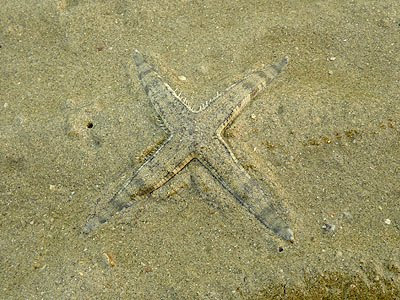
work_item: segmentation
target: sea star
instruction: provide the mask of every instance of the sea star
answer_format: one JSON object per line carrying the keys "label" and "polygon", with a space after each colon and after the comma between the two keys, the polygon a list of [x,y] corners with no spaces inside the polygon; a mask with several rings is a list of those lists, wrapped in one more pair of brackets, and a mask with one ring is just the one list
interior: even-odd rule
{"label": "sea star", "polygon": [[132,205],[133,199],[150,193],[161,187],[184,168],[192,159],[197,159],[212,175],[234,198],[263,224],[283,239],[293,242],[293,233],[286,221],[286,212],[279,204],[275,196],[270,189],[262,189],[256,180],[252,178],[240,164],[224,140],[222,134],[225,128],[236,118],[246,105],[276,77],[288,63],[288,59],[284,58],[281,62],[252,73],[242,80],[230,86],[223,94],[219,95],[208,101],[198,109],[194,109],[167,84],[163,82],[152,66],[147,63],[141,53],[136,49],[133,56],[137,69],[139,79],[151,102],[170,134],[168,139],[161,146],[122,186],[100,209],[99,213],[92,216],[87,223],[84,229],[85,234],[90,232],[99,225],[106,222],[116,213]]}

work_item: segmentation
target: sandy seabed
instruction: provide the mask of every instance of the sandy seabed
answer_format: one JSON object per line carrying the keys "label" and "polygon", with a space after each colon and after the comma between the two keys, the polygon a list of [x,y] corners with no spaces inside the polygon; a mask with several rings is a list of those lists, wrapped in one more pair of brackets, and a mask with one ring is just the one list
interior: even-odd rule
{"label": "sandy seabed", "polygon": [[[57,1],[2,1],[0,12],[0,260],[0,299],[400,299],[400,84],[400,3],[396,1],[122,1],[94,1],[61,0]],[[163,187],[116,216],[90,235],[82,235],[82,228],[99,201],[135,170],[168,136],[158,124],[158,118],[139,82],[132,57],[135,48],[144,53],[166,81],[185,95],[195,107],[253,71],[287,56],[291,60],[285,72],[249,105],[225,132],[225,138],[244,168],[262,184],[272,184],[288,211],[296,242],[290,243],[277,238],[236,202],[200,164],[193,162]]]}

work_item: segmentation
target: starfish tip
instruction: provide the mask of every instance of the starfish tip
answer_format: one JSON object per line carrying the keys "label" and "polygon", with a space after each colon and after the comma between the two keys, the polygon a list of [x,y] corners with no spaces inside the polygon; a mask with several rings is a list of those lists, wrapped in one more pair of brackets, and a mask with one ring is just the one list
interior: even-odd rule
{"label": "starfish tip", "polygon": [[276,234],[280,236],[283,239],[292,243],[294,243],[294,234],[292,230],[288,227],[284,227],[286,228],[279,228],[278,230],[274,230]]}
{"label": "starfish tip", "polygon": [[144,61],[143,55],[136,49],[135,49],[133,54],[133,58],[137,66],[138,65],[139,65],[143,63]]}

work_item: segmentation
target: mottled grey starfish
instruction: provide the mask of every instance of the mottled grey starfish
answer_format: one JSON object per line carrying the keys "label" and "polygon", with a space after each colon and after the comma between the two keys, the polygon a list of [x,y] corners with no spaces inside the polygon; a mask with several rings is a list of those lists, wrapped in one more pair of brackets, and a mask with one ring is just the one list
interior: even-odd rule
{"label": "mottled grey starfish", "polygon": [[132,205],[132,200],[155,191],[177,174],[193,159],[197,159],[234,198],[263,224],[283,239],[293,242],[293,233],[287,224],[285,211],[278,202],[271,189],[262,189],[257,181],[251,177],[239,163],[222,137],[223,130],[235,119],[245,106],[277,76],[287,64],[289,59],[285,58],[279,63],[268,67],[262,70],[254,72],[242,80],[232,85],[222,94],[215,97],[197,109],[191,108],[185,99],[181,98],[168,84],[164,83],[153,67],[146,62],[140,52],[136,50],[133,57],[137,67],[139,79],[152,104],[164,123],[170,134],[168,139],[162,145],[122,186],[113,197],[100,207],[100,212],[91,217],[85,227],[83,232],[88,233],[99,225],[106,222],[116,213]]}

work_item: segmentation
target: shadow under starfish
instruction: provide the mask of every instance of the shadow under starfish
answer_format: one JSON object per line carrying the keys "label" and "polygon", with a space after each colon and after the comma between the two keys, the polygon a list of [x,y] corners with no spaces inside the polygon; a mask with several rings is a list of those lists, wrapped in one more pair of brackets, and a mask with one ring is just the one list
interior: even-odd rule
{"label": "shadow under starfish", "polygon": [[276,64],[252,73],[242,80],[232,85],[223,93],[206,102],[199,109],[194,109],[167,84],[161,79],[152,66],[147,63],[141,53],[136,49],[133,56],[137,69],[139,79],[147,95],[169,133],[169,137],[157,151],[126,180],[113,196],[100,204],[99,211],[90,217],[83,230],[87,234],[103,223],[107,222],[111,217],[120,211],[132,205],[134,199],[151,193],[162,186],[184,168],[192,159],[197,159],[232,196],[264,225],[283,239],[293,242],[293,232],[288,225],[286,211],[281,205],[270,187],[261,188],[258,182],[250,176],[240,164],[222,137],[223,130],[238,116],[245,106],[277,76],[289,62],[287,58]]}

